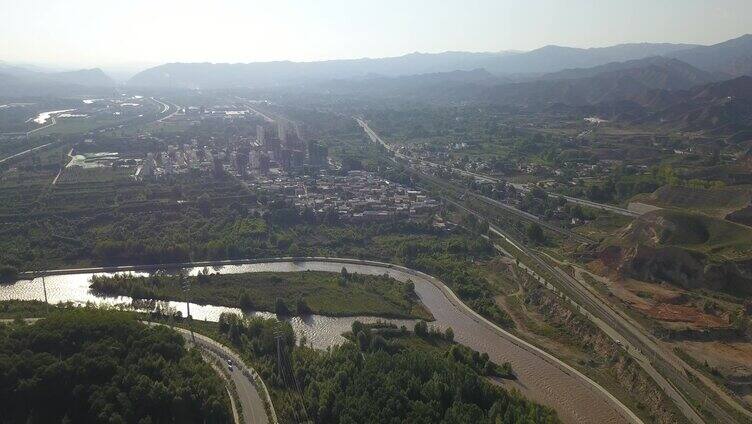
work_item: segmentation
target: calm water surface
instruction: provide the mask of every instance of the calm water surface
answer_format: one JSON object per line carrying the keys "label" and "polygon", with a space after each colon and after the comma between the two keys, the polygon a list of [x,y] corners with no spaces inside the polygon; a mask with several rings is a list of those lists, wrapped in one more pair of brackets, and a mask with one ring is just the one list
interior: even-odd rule
{"label": "calm water surface", "polygon": [[[426,278],[400,270],[372,265],[345,264],[349,272],[377,275],[387,274],[400,281],[413,281],[417,295],[437,320],[431,325],[443,329],[452,326],[457,341],[481,352],[486,352],[494,362],[510,362],[518,378],[517,382],[504,382],[505,387],[515,388],[533,400],[554,407],[563,421],[570,423],[620,423],[627,422],[615,405],[588,383],[564,370],[548,359],[535,354],[526,347],[505,336],[486,324],[478,321],[468,312],[451,302],[437,286]],[[93,273],[50,276],[45,278],[49,302],[53,303],[70,301],[81,304],[88,302],[115,305],[131,305],[131,297],[99,297],[89,292],[89,280]],[[314,315],[303,319],[297,317],[288,319],[298,335],[304,335],[318,349],[343,342],[341,334],[349,329],[353,321],[374,322],[382,319],[371,317],[350,317],[342,318]],[[316,261],[299,262],[278,262],[224,266],[210,270],[223,273],[324,271],[338,273],[344,264]],[[41,279],[21,281],[11,285],[0,286],[0,299],[44,300]],[[227,311],[241,313],[238,309],[216,306],[191,304],[190,309],[194,319],[216,321],[221,313]],[[185,316],[187,312],[185,303],[163,302],[179,311]],[[384,320],[412,328],[414,320]],[[186,269],[190,275],[196,275],[203,267]],[[257,312],[252,315],[268,317],[275,316],[269,313]],[[96,275],[112,275],[105,272]]]}

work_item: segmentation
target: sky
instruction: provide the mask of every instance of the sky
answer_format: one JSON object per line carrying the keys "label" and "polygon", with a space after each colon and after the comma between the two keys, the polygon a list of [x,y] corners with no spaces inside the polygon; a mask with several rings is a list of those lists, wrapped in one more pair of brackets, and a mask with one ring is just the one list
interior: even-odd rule
{"label": "sky", "polygon": [[280,60],[307,61],[351,58],[396,56],[413,52],[530,50],[550,44],[577,47],[598,47],[630,42],[665,42],[711,44],[752,32],[752,0],[367,0],[127,0],[0,0],[0,61],[66,68],[89,67],[143,67],[169,62],[246,62]]}

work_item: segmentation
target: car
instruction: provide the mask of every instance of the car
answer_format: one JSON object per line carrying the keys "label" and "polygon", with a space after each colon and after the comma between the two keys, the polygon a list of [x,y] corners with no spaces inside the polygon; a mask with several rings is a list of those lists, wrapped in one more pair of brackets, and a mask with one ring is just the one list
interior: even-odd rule
{"label": "car", "polygon": [[232,365],[228,365],[228,370],[232,372],[233,371],[233,367]]}

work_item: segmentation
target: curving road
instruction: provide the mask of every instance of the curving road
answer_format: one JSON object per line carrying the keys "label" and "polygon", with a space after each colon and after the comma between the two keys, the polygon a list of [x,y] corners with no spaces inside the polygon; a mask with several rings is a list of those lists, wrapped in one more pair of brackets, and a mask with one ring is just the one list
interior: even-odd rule
{"label": "curving road", "polygon": [[[445,285],[438,279],[420,272],[392,264],[343,258],[274,258],[268,259],[207,262],[163,265],[162,267],[196,267],[244,264],[254,264],[253,271],[298,272],[309,270],[340,272],[343,265],[351,272],[380,275],[386,274],[400,281],[413,281],[417,294],[436,319],[435,325],[441,328],[452,327],[457,341],[479,351],[488,353],[491,359],[498,363],[509,361],[512,365],[519,380],[506,382],[507,388],[515,388],[533,400],[555,408],[563,421],[569,423],[641,423],[640,419],[606,390],[576,370],[549,354],[522,340],[485,319],[468,307]],[[116,272],[155,269],[151,266],[130,266],[48,271],[45,274],[71,274],[85,272]]]}
{"label": "curving road", "polygon": [[[227,359],[231,360],[233,364],[233,371],[227,370],[235,385],[242,408],[244,424],[268,424],[276,421],[276,414],[272,410],[273,422],[268,418],[262,398],[268,396],[266,388],[255,370],[249,367],[230,349],[206,336],[177,327],[169,327],[179,332],[189,342],[201,348],[208,354],[218,359],[222,366],[227,366]],[[263,395],[259,393],[256,384],[260,386]],[[163,325],[159,324],[148,323],[152,325]],[[269,400],[269,405],[273,404]]]}
{"label": "curving road", "polygon": [[[219,360],[222,365],[226,364],[228,359],[232,360],[234,370],[229,373],[236,387],[242,408],[245,424],[277,424],[276,414],[265,385],[254,369],[247,366],[232,350],[208,337],[179,327],[170,326],[166,324],[142,321],[146,325],[159,325],[168,327],[178,332],[190,343],[202,348],[204,352]],[[271,421],[267,416],[262,396],[266,398],[269,405],[272,418]],[[32,323],[42,318],[25,318],[26,323]],[[15,321],[12,319],[0,319],[0,323],[9,323]],[[257,385],[262,389],[263,395],[258,392]],[[220,377],[225,378],[222,374]]]}

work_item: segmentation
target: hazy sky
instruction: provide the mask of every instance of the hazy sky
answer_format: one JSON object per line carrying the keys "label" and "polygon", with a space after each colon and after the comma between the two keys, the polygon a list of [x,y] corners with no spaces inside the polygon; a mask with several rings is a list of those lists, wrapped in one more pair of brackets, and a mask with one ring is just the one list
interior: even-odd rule
{"label": "hazy sky", "polygon": [[580,47],[602,46],[628,42],[687,42],[709,44],[752,32],[752,0],[386,0],[201,0],[0,0],[0,61],[75,66],[111,66],[121,64],[151,64],[180,61],[238,62],[281,60],[309,61],[322,59],[394,56],[416,51],[433,52],[452,50],[483,51],[528,50],[550,44]]}

